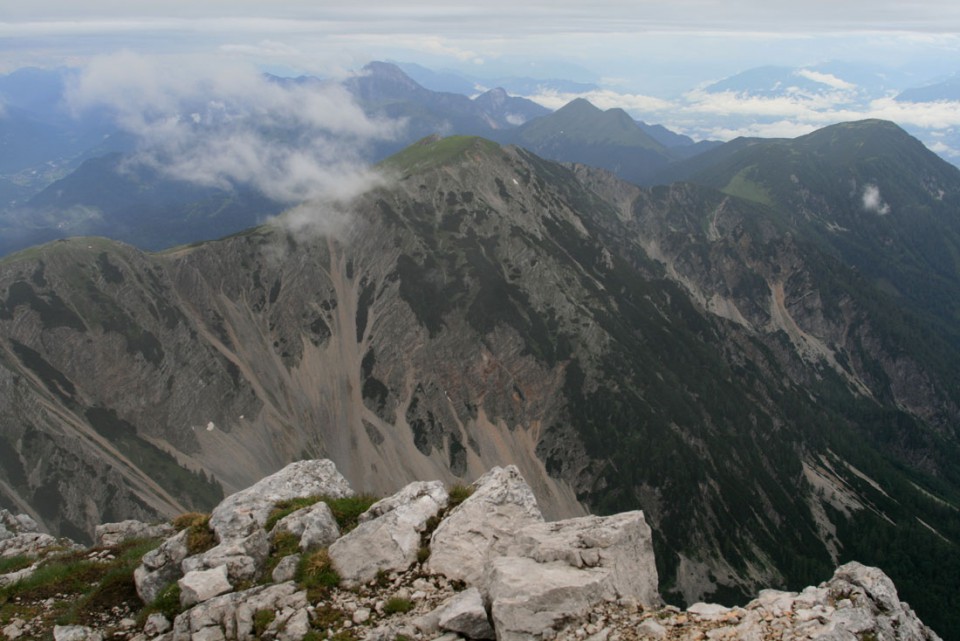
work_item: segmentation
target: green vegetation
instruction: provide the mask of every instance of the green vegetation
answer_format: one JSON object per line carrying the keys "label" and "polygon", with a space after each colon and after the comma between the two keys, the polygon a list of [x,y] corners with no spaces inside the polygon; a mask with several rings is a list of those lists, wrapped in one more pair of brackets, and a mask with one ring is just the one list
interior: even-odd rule
{"label": "green vegetation", "polygon": [[277,502],[268,517],[264,527],[268,532],[273,530],[277,522],[296,511],[310,506],[324,499],[318,495],[313,496],[295,498]]}
{"label": "green vegetation", "polygon": [[431,136],[423,139],[381,162],[379,166],[384,169],[399,171],[408,174],[415,173],[461,160],[470,152],[485,154],[501,152],[500,146],[493,142],[479,137],[471,136],[451,136],[444,138]]}
{"label": "green vegetation", "polygon": [[28,567],[34,563],[34,560],[25,556],[11,556],[13,557],[0,558],[0,574],[9,574]]}
{"label": "green vegetation", "polygon": [[172,621],[183,609],[180,602],[181,591],[177,582],[173,582],[164,589],[151,604],[146,607],[141,615],[143,619],[155,612],[163,615]]}
{"label": "green vegetation", "polygon": [[379,499],[373,495],[367,494],[359,494],[350,497],[336,498],[323,497],[323,499],[328,505],[342,533],[348,532],[357,526],[359,516],[372,506]]}
{"label": "green vegetation", "polygon": [[384,612],[386,615],[401,614],[409,612],[413,608],[413,604],[409,599],[398,597],[391,597],[384,605]]}
{"label": "green vegetation", "polygon": [[209,525],[210,515],[196,512],[181,515],[175,518],[172,523],[175,529],[181,531],[185,529],[188,531],[186,541],[187,548],[190,555],[198,554],[208,550],[215,546],[217,542],[215,534]]}
{"label": "green vegetation", "polygon": [[253,619],[253,630],[255,638],[259,638],[266,632],[268,628],[276,619],[276,612],[272,608],[255,611]]}
{"label": "green vegetation", "polygon": [[[0,589],[0,621],[8,621],[15,617],[41,617],[52,630],[53,624],[94,624],[101,612],[125,606],[135,611],[141,606],[133,580],[133,572],[143,555],[158,545],[160,540],[131,540],[109,550],[115,557],[109,561],[96,561],[88,558],[90,551],[68,552],[51,556],[43,560],[37,570],[23,580]],[[53,607],[45,607],[41,604],[50,598],[55,599]]]}
{"label": "green vegetation", "polygon": [[449,497],[448,510],[453,509],[473,494],[474,488],[471,486],[467,486],[460,484],[456,484],[449,488],[448,493]]}
{"label": "green vegetation", "polygon": [[329,590],[339,585],[340,577],[333,567],[327,549],[322,549],[302,557],[295,579],[300,586],[308,590],[311,600],[316,600],[323,597]]}

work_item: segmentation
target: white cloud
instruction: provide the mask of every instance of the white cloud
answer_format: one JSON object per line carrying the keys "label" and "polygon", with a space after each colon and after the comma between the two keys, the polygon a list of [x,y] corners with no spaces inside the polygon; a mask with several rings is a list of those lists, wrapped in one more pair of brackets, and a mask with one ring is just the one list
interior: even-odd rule
{"label": "white cloud", "polygon": [[890,208],[888,204],[884,202],[880,194],[879,188],[873,184],[867,184],[864,189],[862,196],[862,203],[863,207],[866,211],[876,213],[882,216],[890,213]]}
{"label": "white cloud", "polygon": [[856,85],[843,80],[829,73],[823,73],[807,69],[801,69],[796,72],[797,75],[828,86],[835,89],[842,90],[853,90],[857,88]]}
{"label": "white cloud", "polygon": [[[128,52],[95,59],[86,67],[68,93],[69,103],[78,111],[95,105],[111,109],[120,127],[138,137],[139,146],[133,161],[150,165],[175,178],[204,185],[226,187],[240,183],[253,185],[267,196],[288,203],[347,201],[381,181],[380,177],[362,161],[360,151],[373,140],[391,137],[397,133],[397,123],[369,119],[341,86],[328,83],[278,83],[269,80],[252,67],[217,57],[147,57]],[[319,205],[310,211],[326,213]]]}
{"label": "white cloud", "polygon": [[601,89],[580,93],[570,93],[544,89],[538,93],[526,97],[548,108],[556,110],[577,98],[583,98],[602,109],[621,108],[636,115],[645,113],[666,111],[675,107],[672,102],[658,98],[641,94],[621,93],[610,90]]}

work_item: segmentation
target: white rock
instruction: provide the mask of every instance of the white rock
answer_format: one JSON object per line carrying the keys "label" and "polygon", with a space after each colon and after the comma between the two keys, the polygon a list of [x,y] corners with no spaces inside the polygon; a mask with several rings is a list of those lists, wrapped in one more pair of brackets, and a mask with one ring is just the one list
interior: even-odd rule
{"label": "white rock", "polygon": [[289,555],[281,559],[273,571],[271,577],[275,583],[280,583],[292,580],[295,578],[301,558],[298,553],[293,555]]}
{"label": "white rock", "polygon": [[656,639],[664,639],[667,635],[667,631],[665,627],[653,619],[647,619],[637,626],[637,631],[641,638],[648,637]]}
{"label": "white rock", "polygon": [[152,539],[172,536],[176,533],[173,527],[168,523],[150,524],[135,520],[127,520],[116,523],[107,523],[96,526],[94,539],[96,545],[105,547],[114,546],[131,539]]}
{"label": "white rock", "polygon": [[165,633],[172,628],[171,622],[163,615],[159,613],[153,613],[147,617],[143,630],[144,634],[151,638]]}
{"label": "white rock", "polygon": [[341,534],[336,520],[327,504],[323,500],[313,505],[294,512],[280,520],[273,529],[274,533],[284,531],[289,532],[298,537],[300,550],[305,552],[327,547],[339,538]]}
{"label": "white rock", "polygon": [[186,542],[188,531],[185,529],[167,540],[156,549],[148,553],[142,558],[141,563],[134,572],[134,578],[137,592],[143,602],[147,604],[152,603],[166,587],[182,576],[181,562],[187,557],[188,552]]}
{"label": "white rock", "polygon": [[496,636],[485,609],[480,591],[474,587],[459,593],[437,609],[438,621],[439,628],[451,632],[455,632],[472,639],[494,639]]}
{"label": "white rock", "polygon": [[200,554],[188,557],[181,563],[182,573],[215,568],[225,564],[230,580],[235,583],[254,580],[258,577],[269,554],[270,546],[268,535],[262,528],[256,528],[247,537],[223,540],[211,549]]}
{"label": "white rock", "polygon": [[370,609],[366,608],[357,608],[352,615],[352,619],[355,624],[361,624],[370,619],[371,613]]}
{"label": "white rock", "polygon": [[102,641],[103,637],[101,633],[85,626],[72,625],[64,626],[56,625],[53,632],[54,640],[57,641]]}
{"label": "white rock", "polygon": [[181,591],[180,596],[181,607],[187,608],[233,590],[233,587],[228,578],[226,565],[222,565],[208,570],[199,570],[187,572],[178,582]]}
{"label": "white rock", "polygon": [[345,478],[340,475],[332,461],[324,459],[294,462],[251,486],[228,497],[215,508],[211,516],[210,525],[221,541],[246,537],[258,527],[262,528],[274,506],[278,501],[320,495],[326,495],[340,499],[354,494]]}
{"label": "white rock", "polygon": [[10,641],[14,641],[20,638],[24,633],[23,627],[25,622],[21,619],[16,618],[11,620],[9,624],[0,630],[5,637]]}
{"label": "white rock", "polygon": [[687,612],[696,615],[702,619],[712,620],[717,619],[730,612],[730,608],[717,604],[710,604],[702,602],[698,602],[693,604],[687,608]]}
{"label": "white rock", "polygon": [[473,493],[441,522],[431,538],[431,554],[427,564],[427,571],[463,581],[474,586],[483,576],[490,546],[498,541],[511,539],[516,531],[527,525],[544,521],[532,491],[515,466],[504,468],[495,467],[485,474],[472,485]]}
{"label": "white rock", "polygon": [[411,483],[394,495],[371,506],[370,512],[377,515],[361,523],[352,531],[341,537],[328,548],[332,564],[341,577],[344,585],[355,586],[374,579],[379,571],[406,570],[417,558],[421,536],[429,519],[434,516],[446,505],[448,498],[446,490],[440,481]]}
{"label": "white rock", "polygon": [[281,631],[288,621],[303,620],[298,612],[305,611],[308,605],[305,591],[301,591],[291,582],[279,584],[252,588],[246,591],[224,594],[197,605],[176,617],[173,627],[172,641],[194,641],[201,638],[217,638],[243,641],[251,641],[254,637],[254,618],[257,611],[272,610],[279,613],[271,628]]}
{"label": "white rock", "polygon": [[560,562],[577,569],[595,569],[609,576],[609,585],[614,592],[609,598],[631,597],[648,607],[661,605],[657,585],[658,579],[655,562],[651,531],[641,511],[632,511],[606,517],[590,516],[547,523],[531,524],[518,531],[512,540],[497,542],[492,549],[497,553],[505,556],[530,558],[540,563]]}

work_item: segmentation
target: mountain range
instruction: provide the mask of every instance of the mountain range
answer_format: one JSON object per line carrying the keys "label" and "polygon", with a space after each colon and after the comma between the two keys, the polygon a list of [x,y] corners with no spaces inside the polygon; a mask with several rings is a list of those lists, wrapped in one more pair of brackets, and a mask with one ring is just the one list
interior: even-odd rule
{"label": "mountain range", "polygon": [[[824,580],[838,562],[853,559],[883,567],[924,620],[942,633],[957,629],[960,523],[958,349],[954,302],[960,173],[893,124],[867,121],[839,125],[793,141],[735,141],[680,164],[687,181],[643,189],[595,166],[555,164],[524,149],[473,137],[428,137],[379,164],[387,183],[351,202],[349,218],[324,236],[296,233],[279,221],[225,238],[151,254],[105,239],[73,238],[18,252],[0,261],[0,399],[10,411],[1,428],[0,504],[30,514],[53,531],[85,539],[97,522],[202,509],[294,459],[329,457],[357,489],[381,493],[415,478],[470,479],[494,464],[517,463],[551,517],[642,508],[653,528],[661,592],[671,601],[738,600],[758,585],[796,587]],[[599,112],[627,128],[620,113]]]}

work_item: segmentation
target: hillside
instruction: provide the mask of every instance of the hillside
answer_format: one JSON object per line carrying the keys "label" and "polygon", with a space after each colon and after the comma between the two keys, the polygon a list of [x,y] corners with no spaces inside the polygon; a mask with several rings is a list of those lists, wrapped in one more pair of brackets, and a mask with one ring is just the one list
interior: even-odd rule
{"label": "hillside", "polygon": [[[22,252],[0,261],[0,402],[12,410],[0,429],[3,456],[0,501],[62,533],[87,538],[96,523],[128,516],[147,518],[205,506],[296,459],[329,457],[356,489],[381,494],[416,478],[470,479],[494,465],[517,464],[550,518],[642,508],[653,531],[661,593],[670,601],[739,600],[759,586],[799,587],[827,579],[836,564],[853,558],[884,567],[922,617],[937,630],[954,630],[960,535],[957,423],[960,394],[952,383],[960,356],[953,342],[936,338],[932,318],[882,293],[869,276],[808,236],[776,207],[689,184],[643,190],[596,169],[562,167],[521,149],[464,137],[425,140],[382,165],[390,182],[358,199],[336,235],[294,236],[281,226],[258,228],[216,241],[151,255],[102,239],[72,238]],[[953,194],[960,182],[945,173],[938,188]]]}

